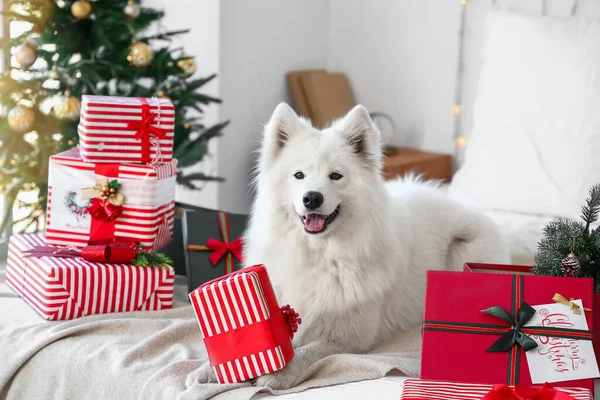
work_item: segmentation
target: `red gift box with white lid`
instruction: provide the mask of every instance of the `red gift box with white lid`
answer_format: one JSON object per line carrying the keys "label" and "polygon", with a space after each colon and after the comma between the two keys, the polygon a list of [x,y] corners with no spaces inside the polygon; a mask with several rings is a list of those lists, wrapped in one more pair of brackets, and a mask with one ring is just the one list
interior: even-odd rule
{"label": "red gift box with white lid", "polygon": [[87,162],[104,163],[149,163],[168,162],[172,159],[173,153],[175,118],[175,109],[170,100],[165,98],[148,98],[83,95],[80,121],[78,127],[79,141],[82,159]]}

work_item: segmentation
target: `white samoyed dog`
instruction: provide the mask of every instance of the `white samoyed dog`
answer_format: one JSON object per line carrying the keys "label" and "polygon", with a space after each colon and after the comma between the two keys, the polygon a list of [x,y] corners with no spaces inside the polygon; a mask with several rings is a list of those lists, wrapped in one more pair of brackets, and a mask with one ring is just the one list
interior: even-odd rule
{"label": "white samoyed dog", "polygon": [[[285,368],[278,372],[257,378],[254,385],[282,389],[294,386],[302,373],[314,362],[333,354],[368,352],[383,342],[422,323],[425,287],[425,273],[427,269],[460,270],[466,261],[479,262],[509,263],[509,258],[506,244],[494,222],[483,215],[449,198],[436,183],[422,181],[413,177],[387,182],[382,178],[382,155],[378,132],[365,108],[359,105],[327,129],[317,130],[306,120],[297,116],[286,103],[277,106],[265,129],[255,182],[256,194],[244,243],[245,265],[265,264],[280,304],[290,304],[300,315],[303,321],[294,337],[295,357]],[[200,381],[215,381],[210,367],[205,364]]]}

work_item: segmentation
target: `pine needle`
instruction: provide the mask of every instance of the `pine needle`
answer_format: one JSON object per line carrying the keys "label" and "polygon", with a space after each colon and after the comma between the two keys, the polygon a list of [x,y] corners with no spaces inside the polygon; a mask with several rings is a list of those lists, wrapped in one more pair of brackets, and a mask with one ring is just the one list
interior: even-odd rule
{"label": "pine needle", "polygon": [[582,211],[581,218],[586,222],[585,232],[589,232],[590,225],[598,220],[599,212],[600,214],[600,184],[596,184],[590,188],[588,197],[586,200],[586,204],[582,207]]}

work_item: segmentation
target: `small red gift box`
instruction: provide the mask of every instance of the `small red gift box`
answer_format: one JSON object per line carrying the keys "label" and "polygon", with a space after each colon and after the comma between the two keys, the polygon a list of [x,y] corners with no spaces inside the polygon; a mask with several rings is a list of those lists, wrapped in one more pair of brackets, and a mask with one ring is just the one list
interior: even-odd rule
{"label": "small red gift box", "polygon": [[174,138],[175,110],[170,100],[165,98],[145,98],[85,95],[82,98],[82,105],[80,121],[78,128],[80,147],[83,160],[87,162],[104,163],[147,163],[168,162],[172,159]]}
{"label": "small red gift box", "polygon": [[[529,275],[478,273],[443,271],[428,271],[423,329],[421,379],[491,384],[504,383],[511,385],[532,385],[524,350],[514,342],[506,351],[494,352],[487,351],[498,339],[514,329],[502,320],[481,311],[497,305],[518,319],[525,303],[531,305],[550,304],[555,293],[559,293],[566,297],[581,299],[584,305],[592,302],[592,280]],[[521,327],[520,333],[547,336],[570,337],[581,340],[591,340],[592,334],[588,331],[574,331],[570,333],[562,329],[543,327]],[[552,384],[558,387],[570,386],[587,388],[593,391],[593,379],[586,379]],[[592,326],[592,312],[586,312],[588,326]]]}
{"label": "small red gift box", "polygon": [[6,283],[47,320],[67,320],[94,314],[101,314],[119,312],[157,310],[172,308],[174,276],[174,270],[170,267],[166,268],[152,267],[137,267],[133,265],[88,262],[80,258],[34,257],[25,258],[25,253],[37,246],[46,246],[43,235],[31,234],[13,234],[10,239],[8,253],[6,276]]}
{"label": "small red gift box", "polygon": [[[152,165],[114,164],[97,164],[83,162],[78,149],[74,148],[50,157],[49,168],[46,237],[47,242],[52,245],[85,247],[89,242],[111,239],[139,243],[150,249],[159,249],[169,243],[172,236],[174,220],[174,211],[177,161]],[[97,185],[101,180],[108,181],[116,180],[120,186],[118,192],[124,196],[124,202],[119,208],[120,213],[114,218],[109,218],[109,213],[103,205],[113,207],[101,198],[88,198],[83,194]],[[94,207],[101,212],[95,214]]]}
{"label": "small red gift box", "polygon": [[289,306],[279,307],[265,267],[261,265],[248,267],[205,283],[189,294],[209,357],[210,362],[220,383],[235,383],[244,381],[279,370],[289,363],[294,355],[291,340],[300,320]]}
{"label": "small red gift box", "polygon": [[551,385],[536,386],[530,387],[518,387],[503,385],[481,384],[470,384],[450,382],[412,379],[408,379],[403,382],[403,387],[401,397],[402,400],[471,400],[500,400],[535,399],[558,400],[593,400],[592,392],[588,389],[573,387],[555,388]]}

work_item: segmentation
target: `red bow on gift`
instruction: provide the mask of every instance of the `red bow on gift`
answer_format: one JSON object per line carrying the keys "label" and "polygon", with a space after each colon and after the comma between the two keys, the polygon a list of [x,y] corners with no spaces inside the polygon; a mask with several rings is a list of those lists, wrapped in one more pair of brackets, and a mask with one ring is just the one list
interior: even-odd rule
{"label": "red bow on gift", "polygon": [[106,201],[102,201],[95,198],[91,205],[87,207],[87,211],[94,219],[99,220],[104,220],[110,223],[120,216],[123,211],[123,207],[114,205]]}
{"label": "red bow on gift", "polygon": [[210,237],[206,245],[208,249],[213,251],[209,258],[214,267],[216,266],[227,253],[230,252],[236,258],[240,261],[242,261],[242,241],[241,237],[239,237],[233,241],[228,243],[218,241]]}
{"label": "red bow on gift", "polygon": [[142,107],[142,117],[141,121],[129,121],[126,128],[136,130],[135,139],[143,141],[141,142],[142,148],[141,161],[147,164],[150,160],[150,135],[153,135],[159,138],[164,138],[167,132],[166,130],[154,125],[158,123],[157,119],[158,115],[150,112],[150,108],[145,99],[139,99],[143,102]]}
{"label": "red bow on gift", "polygon": [[554,389],[549,383],[545,383],[541,388],[529,387],[518,387],[514,389],[504,384],[500,384],[494,385],[492,390],[483,397],[482,400],[574,400],[574,398],[567,393]]}
{"label": "red bow on gift", "polygon": [[237,258],[240,262],[243,262],[242,250],[243,242],[241,237],[236,238],[234,241],[230,242],[230,235],[227,214],[220,212],[218,214],[219,225],[223,241],[219,241],[213,238],[209,238],[206,244],[188,244],[187,251],[210,251],[214,252],[208,257],[214,267],[225,257],[225,275],[234,272],[234,264],[233,257]]}

